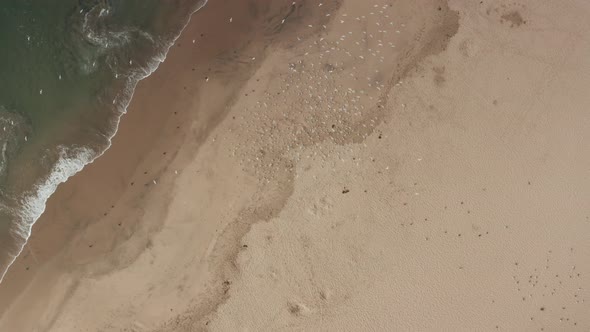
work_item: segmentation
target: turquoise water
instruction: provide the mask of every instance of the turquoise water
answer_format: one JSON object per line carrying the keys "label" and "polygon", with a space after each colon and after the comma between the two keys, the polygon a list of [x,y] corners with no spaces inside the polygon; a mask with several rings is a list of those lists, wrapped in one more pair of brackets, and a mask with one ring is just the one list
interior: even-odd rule
{"label": "turquoise water", "polygon": [[151,73],[164,58],[168,49],[186,23],[191,14],[205,2],[200,0],[4,0],[0,5],[0,279],[21,250],[29,235],[31,227],[44,210],[46,200],[55,190],[57,185],[80,170],[110,146],[110,140],[116,131],[120,115],[125,111],[137,82]]}

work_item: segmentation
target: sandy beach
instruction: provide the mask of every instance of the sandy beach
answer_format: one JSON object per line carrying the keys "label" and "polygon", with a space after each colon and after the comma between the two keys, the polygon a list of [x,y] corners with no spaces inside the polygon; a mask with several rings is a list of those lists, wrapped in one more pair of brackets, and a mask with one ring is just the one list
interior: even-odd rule
{"label": "sandy beach", "polygon": [[51,198],[26,247],[0,285],[0,331],[274,331],[279,330],[370,331],[586,331],[590,330],[590,97],[588,93],[590,62],[590,6],[586,2],[422,0],[417,1],[211,0],[193,18],[156,72],[140,83],[109,151],[59,188]]}

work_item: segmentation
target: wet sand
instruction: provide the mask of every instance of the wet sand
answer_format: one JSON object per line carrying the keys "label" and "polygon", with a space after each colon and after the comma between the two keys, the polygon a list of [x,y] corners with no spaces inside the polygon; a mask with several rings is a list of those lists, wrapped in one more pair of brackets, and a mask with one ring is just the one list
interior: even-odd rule
{"label": "wet sand", "polygon": [[368,2],[298,1],[258,1],[216,0],[197,13],[159,70],[141,83],[110,151],[60,188],[35,228],[29,245],[0,286],[0,328],[10,330],[66,331],[89,330],[167,331],[300,329],[307,330],[587,330],[589,305],[590,207],[589,98],[585,92],[590,45],[582,36],[589,28],[583,1],[558,6],[549,1],[518,4],[429,1]]}
{"label": "wet sand", "polygon": [[[28,244],[5,278],[0,287],[0,311],[4,313],[4,319],[15,311],[17,316],[10,318],[7,326],[23,328],[29,323],[22,321],[13,326],[13,319],[20,320],[19,315],[34,317],[49,304],[59,307],[77,287],[77,279],[84,275],[98,275],[114,269],[123,268],[135,260],[145,249],[151,235],[161,226],[176,175],[191,160],[211,131],[226,115],[234,97],[260,63],[268,46],[281,43],[281,35],[293,35],[306,22],[310,7],[292,6],[290,1],[271,2],[263,0],[247,2],[227,0],[217,0],[198,11],[156,72],[139,83],[131,103],[111,147],[103,156],[70,179],[52,196],[42,217],[36,224]],[[318,23],[329,19],[318,14],[328,12],[338,5],[335,1],[309,20]],[[149,199],[154,212],[149,221],[144,218],[146,205]],[[40,327],[51,326],[51,320],[35,322]],[[318,28],[298,33],[302,38]],[[289,24],[281,24],[282,19],[289,19]]]}

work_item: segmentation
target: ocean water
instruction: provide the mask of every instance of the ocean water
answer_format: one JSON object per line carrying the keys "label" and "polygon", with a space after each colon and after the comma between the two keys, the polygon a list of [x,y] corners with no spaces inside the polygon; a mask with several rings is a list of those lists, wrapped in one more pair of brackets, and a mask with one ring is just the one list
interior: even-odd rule
{"label": "ocean water", "polygon": [[193,13],[205,4],[205,0],[3,0],[0,4],[0,280],[21,251],[30,234],[32,225],[44,211],[46,201],[59,185],[103,153],[110,145],[111,139],[116,132],[120,116],[124,113],[138,81],[148,76],[155,70]]}

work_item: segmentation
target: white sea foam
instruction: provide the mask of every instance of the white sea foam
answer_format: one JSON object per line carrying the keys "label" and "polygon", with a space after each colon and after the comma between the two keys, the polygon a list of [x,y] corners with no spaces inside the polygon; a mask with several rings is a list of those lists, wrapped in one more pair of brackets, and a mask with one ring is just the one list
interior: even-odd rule
{"label": "white sea foam", "polygon": [[57,190],[58,186],[83,169],[86,165],[90,164],[105,153],[111,147],[113,138],[116,134],[120,123],[121,116],[125,114],[133,96],[136,87],[139,82],[152,74],[166,58],[170,49],[189,23],[193,14],[202,8],[207,4],[208,0],[203,0],[201,3],[196,5],[195,9],[189,16],[179,33],[164,47],[162,51],[155,55],[152,60],[145,69],[136,73],[130,77],[130,82],[124,92],[124,96],[118,104],[120,108],[120,115],[114,124],[113,132],[108,138],[108,146],[98,153],[86,148],[60,148],[60,159],[55,165],[47,178],[38,186],[35,193],[24,198],[23,201],[23,207],[19,214],[21,218],[21,223],[16,225],[13,232],[24,240],[19,246],[18,253],[12,258],[4,271],[0,271],[0,281],[1,283],[6,273],[21,253],[27,241],[31,234],[32,227],[45,210],[47,201],[52,194]]}
{"label": "white sea foam", "polygon": [[[42,181],[35,189],[33,193],[26,196],[22,199],[17,216],[19,223],[15,223],[11,230],[16,238],[22,239],[22,242],[17,244],[18,248],[18,254],[14,256],[6,270],[12,265],[17,257],[22,251],[26,242],[30,236],[33,225],[43,213],[46,207],[46,203],[50,196],[56,191],[57,187],[82,169],[86,165],[92,162],[95,153],[91,150],[86,148],[75,148],[71,149],[61,146],[59,148],[60,158],[53,167],[47,178]],[[6,272],[5,270],[0,277],[0,283]]]}
{"label": "white sea foam", "polygon": [[91,150],[86,148],[77,148],[71,149],[62,146],[58,147],[60,153],[60,158],[53,167],[49,175],[36,189],[34,193],[23,198],[19,213],[22,222],[12,230],[23,239],[28,239],[31,233],[31,228],[34,223],[44,212],[47,200],[56,190],[58,186],[66,181],[93,160],[93,156],[97,154]]}

